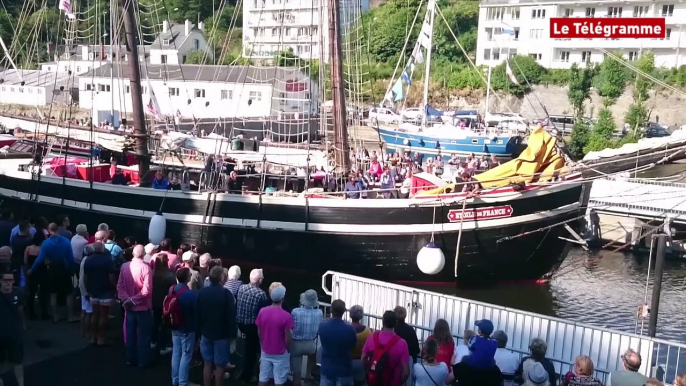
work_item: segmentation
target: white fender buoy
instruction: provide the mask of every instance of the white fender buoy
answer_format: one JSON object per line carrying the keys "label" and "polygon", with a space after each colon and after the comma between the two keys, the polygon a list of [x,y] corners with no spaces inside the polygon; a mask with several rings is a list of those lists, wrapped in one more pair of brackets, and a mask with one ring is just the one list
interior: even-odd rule
{"label": "white fender buoy", "polygon": [[403,144],[407,146],[407,145],[411,144],[410,143],[409,139],[405,138],[407,139],[404,139]]}
{"label": "white fender buoy", "polygon": [[433,275],[437,274],[442,271],[445,265],[445,258],[444,254],[440,248],[432,242],[430,242],[420,250],[417,256],[417,266],[424,274]]}
{"label": "white fender buoy", "polygon": [[166,220],[162,213],[163,212],[158,212],[153,216],[151,218],[149,228],[149,242],[155,245],[160,245],[161,241],[165,239],[166,231]]}

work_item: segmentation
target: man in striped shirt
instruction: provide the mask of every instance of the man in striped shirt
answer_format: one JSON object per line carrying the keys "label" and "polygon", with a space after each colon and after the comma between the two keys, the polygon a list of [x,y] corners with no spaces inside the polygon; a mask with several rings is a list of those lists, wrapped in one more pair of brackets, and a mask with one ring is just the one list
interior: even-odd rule
{"label": "man in striped shirt", "polygon": [[230,291],[235,298],[237,298],[239,288],[243,284],[240,278],[241,274],[241,270],[239,266],[235,265],[230,267],[228,271],[228,278],[224,286],[224,287]]}
{"label": "man in striped shirt", "polygon": [[253,269],[250,274],[250,283],[241,285],[237,294],[237,321],[239,329],[245,336],[245,351],[244,356],[245,360],[243,368],[242,380],[247,383],[251,382],[252,377],[256,361],[260,348],[260,342],[257,327],[255,323],[259,309],[259,304],[267,298],[266,294],[260,287],[264,279],[263,273],[262,269]]}
{"label": "man in striped shirt", "polygon": [[300,386],[302,379],[302,364],[303,356],[308,356],[306,378],[310,378],[315,364],[315,360],[316,346],[314,341],[318,333],[319,327],[323,320],[323,312],[318,308],[319,304],[317,291],[310,289],[300,295],[300,307],[293,309],[291,314],[294,326],[292,334],[292,342],[289,351],[291,354],[290,365],[293,376],[293,382],[294,386]]}

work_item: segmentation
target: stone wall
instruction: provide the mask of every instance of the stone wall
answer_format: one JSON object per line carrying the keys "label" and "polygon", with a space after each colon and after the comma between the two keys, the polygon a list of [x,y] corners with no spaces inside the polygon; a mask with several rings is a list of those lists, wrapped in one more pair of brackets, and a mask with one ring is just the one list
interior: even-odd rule
{"label": "stone wall", "polygon": [[[505,112],[512,111],[520,114],[530,120],[544,116],[543,109],[539,106],[543,103],[551,115],[572,115],[573,111],[567,97],[567,88],[558,86],[534,86],[533,92],[521,99],[508,95],[501,95],[497,97],[492,94],[489,103],[491,112]],[[659,116],[660,121],[668,124],[672,127],[686,124],[686,94],[679,94],[668,91],[651,92],[651,97],[647,104],[651,112],[650,119],[655,121],[655,115]],[[633,101],[632,92],[629,87],[611,108],[613,114],[618,125],[623,125],[624,117],[628,108]],[[484,104],[484,95],[470,97],[464,96],[451,98],[451,108],[462,109],[477,109],[483,112]],[[597,117],[598,110],[602,108],[601,98],[593,93],[591,102],[586,103],[586,116]]]}

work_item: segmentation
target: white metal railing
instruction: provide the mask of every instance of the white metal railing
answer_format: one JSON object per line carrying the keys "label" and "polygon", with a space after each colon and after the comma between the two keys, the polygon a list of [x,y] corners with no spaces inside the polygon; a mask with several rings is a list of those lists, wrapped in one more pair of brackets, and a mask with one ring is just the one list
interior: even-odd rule
{"label": "white metal railing", "polygon": [[555,365],[557,372],[562,375],[570,370],[575,358],[580,355],[588,355],[593,361],[599,378],[603,380],[609,372],[620,369],[622,365],[621,356],[629,347],[635,350],[642,356],[641,373],[671,382],[677,374],[686,372],[686,361],[681,361],[681,352],[686,353],[686,345],[678,343],[588,325],[571,321],[466,299],[336,272],[330,271],[322,276],[322,287],[332,300],[342,299],[348,307],[359,304],[369,316],[370,327],[375,327],[384,311],[390,310],[399,305],[407,308],[409,324],[416,326],[420,338],[425,338],[438,319],[446,319],[456,337],[462,334],[465,329],[472,329],[476,320],[486,318],[492,321],[496,329],[502,330],[509,336],[508,349],[523,355],[529,352],[528,347],[532,338],[543,338],[548,344],[548,357]]}

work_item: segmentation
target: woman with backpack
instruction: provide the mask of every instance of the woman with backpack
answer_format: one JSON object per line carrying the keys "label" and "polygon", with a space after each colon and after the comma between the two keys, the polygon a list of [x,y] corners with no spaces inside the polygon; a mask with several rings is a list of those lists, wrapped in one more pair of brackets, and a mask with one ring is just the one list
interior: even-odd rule
{"label": "woman with backpack", "polygon": [[415,386],[440,386],[451,383],[453,379],[448,366],[443,362],[436,361],[436,356],[438,352],[438,344],[436,340],[430,340],[425,343],[423,360],[418,363],[414,364],[413,372],[414,376]]}
{"label": "woman with backpack", "polygon": [[171,336],[168,327],[163,324],[163,305],[165,297],[168,295],[171,287],[177,284],[175,274],[168,268],[168,255],[164,253],[158,253],[155,257],[152,292],[153,328],[151,336],[151,340],[155,347],[155,351],[160,353],[161,355],[165,355],[172,351],[171,346]]}

